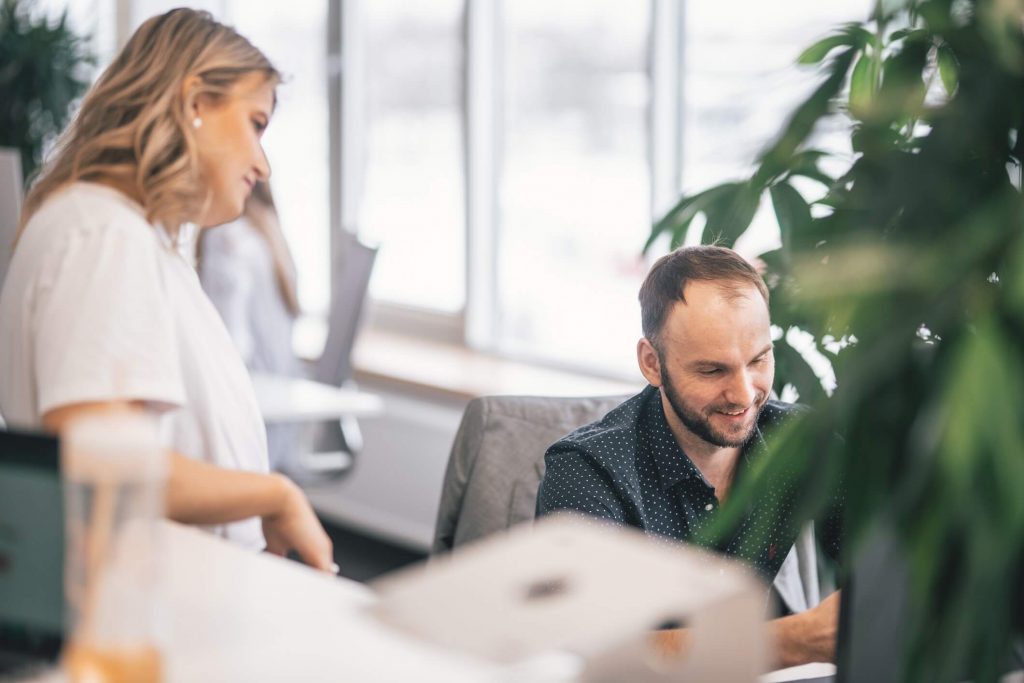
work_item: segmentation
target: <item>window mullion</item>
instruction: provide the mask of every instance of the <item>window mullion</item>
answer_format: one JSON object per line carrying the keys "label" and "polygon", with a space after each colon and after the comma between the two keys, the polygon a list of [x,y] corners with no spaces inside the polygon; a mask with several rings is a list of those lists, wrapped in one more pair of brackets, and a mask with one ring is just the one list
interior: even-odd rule
{"label": "window mullion", "polygon": [[653,217],[658,217],[669,208],[677,198],[680,188],[682,123],[682,71],[684,11],[683,0],[653,0],[649,72],[651,88],[650,111],[650,136],[651,208]]}
{"label": "window mullion", "polygon": [[498,320],[497,303],[497,251],[499,223],[497,217],[497,191],[501,84],[500,53],[500,2],[489,0],[466,0],[465,13],[464,107],[466,182],[466,296],[465,335],[466,343],[473,348],[488,349],[495,345]]}

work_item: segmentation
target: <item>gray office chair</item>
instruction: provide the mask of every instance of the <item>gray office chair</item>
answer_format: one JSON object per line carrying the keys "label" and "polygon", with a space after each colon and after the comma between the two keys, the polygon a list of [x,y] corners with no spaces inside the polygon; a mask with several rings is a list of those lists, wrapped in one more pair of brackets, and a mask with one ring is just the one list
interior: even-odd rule
{"label": "gray office chair", "polygon": [[[354,235],[346,232],[342,236],[333,284],[327,336],[323,353],[313,366],[312,377],[316,381],[341,387],[354,387],[352,363],[352,352],[363,318],[363,308],[378,249],[364,244]],[[350,471],[364,443],[356,417],[348,416],[337,421],[323,425],[314,437],[314,448],[299,456],[299,466],[303,473],[316,476],[339,475]]]}
{"label": "gray office chair", "polygon": [[445,475],[432,552],[442,552],[534,518],[537,491],[544,471],[543,457],[548,446],[575,429],[598,419],[625,400],[624,396],[597,398],[549,398],[504,396],[476,398],[468,404],[456,435]]}
{"label": "gray office chair", "polygon": [[[544,470],[544,454],[550,445],[576,428],[597,420],[625,400],[626,396],[593,398],[495,397],[474,398],[467,406],[454,441],[444,480],[432,551],[438,554],[534,518],[537,492]],[[813,525],[808,524],[787,557],[773,585],[774,594],[791,612],[800,612],[819,603],[824,591],[819,578],[817,549],[813,534]]]}

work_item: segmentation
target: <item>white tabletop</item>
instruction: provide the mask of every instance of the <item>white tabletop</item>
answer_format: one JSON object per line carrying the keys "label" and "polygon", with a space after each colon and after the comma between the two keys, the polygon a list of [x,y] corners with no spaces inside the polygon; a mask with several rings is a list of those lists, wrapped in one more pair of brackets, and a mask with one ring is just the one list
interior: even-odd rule
{"label": "white tabletop", "polygon": [[[316,572],[296,563],[265,554],[255,554],[197,530],[168,522],[163,528],[167,545],[168,609],[171,619],[167,658],[167,683],[202,681],[342,681],[434,681],[478,683],[540,680],[535,676],[546,670],[545,680],[562,679],[547,666],[524,668],[504,667],[415,640],[380,623],[363,610],[376,599],[364,585]],[[793,681],[834,672],[832,665],[811,665],[767,675],[762,681]]]}
{"label": "white tabletop", "polygon": [[345,389],[304,379],[256,373],[252,378],[263,419],[268,423],[330,420],[348,416],[358,417],[379,414],[384,406],[379,396],[349,389]]}
{"label": "white tabletop", "polygon": [[[165,612],[168,618],[164,651],[165,683],[280,681],[357,681],[364,683],[403,681],[459,683],[510,683],[567,681],[565,662],[540,660],[515,666],[501,666],[413,639],[376,621],[365,609],[376,600],[371,591],[357,582],[324,574],[285,559],[249,551],[193,528],[165,521],[160,528],[165,540]],[[814,665],[775,672],[761,678],[761,683],[794,681],[835,671],[831,665]],[[30,679],[34,683],[66,683],[62,672],[53,669]]]}
{"label": "white tabletop", "polygon": [[293,562],[265,554],[255,554],[194,529],[167,522],[164,528],[167,543],[168,611],[171,620],[167,656],[167,683],[203,681],[231,682],[236,681],[425,681],[478,682],[494,680],[498,668],[477,660],[428,646],[391,630],[364,613],[363,608],[373,601],[372,593],[361,584],[319,573]]}

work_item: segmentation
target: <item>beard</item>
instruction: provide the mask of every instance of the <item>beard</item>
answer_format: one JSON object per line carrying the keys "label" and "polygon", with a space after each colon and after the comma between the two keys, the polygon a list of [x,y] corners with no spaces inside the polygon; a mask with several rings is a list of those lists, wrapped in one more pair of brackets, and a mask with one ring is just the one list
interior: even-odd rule
{"label": "beard", "polygon": [[710,406],[703,411],[688,406],[676,389],[662,362],[660,371],[663,389],[675,415],[689,431],[704,441],[720,448],[733,448],[745,446],[751,438],[757,426],[760,413],[766,402],[766,397],[763,393],[755,397],[754,406],[754,417],[748,428],[738,433],[728,433],[714,428],[711,423],[711,415],[715,412],[735,412],[748,407],[731,404],[723,404]]}

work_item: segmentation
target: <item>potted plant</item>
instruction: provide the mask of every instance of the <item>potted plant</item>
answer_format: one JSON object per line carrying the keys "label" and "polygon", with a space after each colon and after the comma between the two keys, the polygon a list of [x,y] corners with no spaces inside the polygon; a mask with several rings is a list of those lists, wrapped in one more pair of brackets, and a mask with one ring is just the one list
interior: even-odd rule
{"label": "potted plant", "polygon": [[67,9],[53,22],[34,9],[31,0],[2,0],[0,7],[0,147],[12,147],[20,151],[23,174],[27,179],[42,160],[44,146],[53,140],[66,125],[74,102],[88,88],[88,69],[95,61],[84,38],[80,37],[68,26]]}
{"label": "potted plant", "polygon": [[[917,681],[955,680],[965,670],[980,681],[995,681],[1012,636],[1024,626],[1024,415],[1024,201],[1018,185],[1024,146],[1024,20],[1020,4],[990,0],[889,0],[878,4],[867,21],[848,24],[804,51],[799,62],[823,65],[823,80],[795,110],[779,136],[761,155],[751,176],[684,197],[653,228],[648,247],[666,233],[678,245],[698,214],[707,218],[702,240],[731,244],[749,225],[763,197],[770,201],[781,230],[782,248],[765,255],[774,322],[785,330],[794,325],[834,344],[832,360],[839,385],[830,399],[799,355],[783,341],[777,344],[780,383],[791,382],[816,410],[782,431],[758,474],[741,483],[734,498],[747,502],[775,476],[790,480],[808,513],[819,512],[842,481],[848,551],[882,516],[891,524],[907,557],[912,588],[905,679]],[[846,172],[835,178],[821,171],[825,153],[809,146],[816,123],[833,113],[850,117],[853,159]],[[822,195],[810,203],[793,181],[801,177],[819,183]]]}

